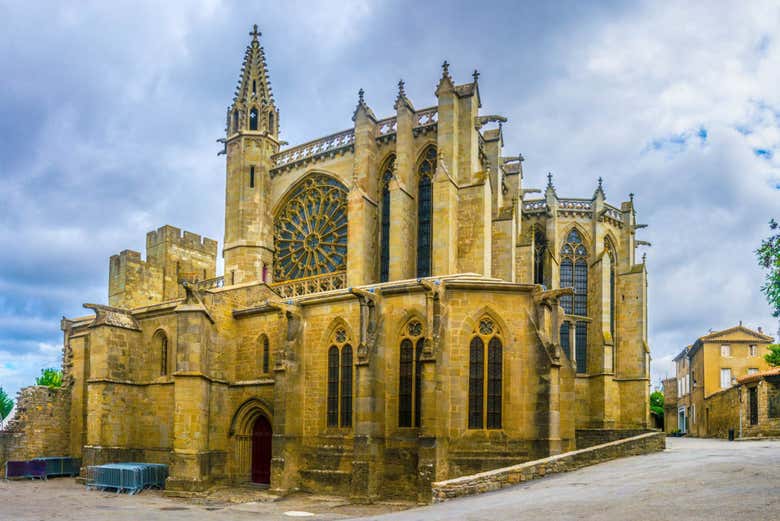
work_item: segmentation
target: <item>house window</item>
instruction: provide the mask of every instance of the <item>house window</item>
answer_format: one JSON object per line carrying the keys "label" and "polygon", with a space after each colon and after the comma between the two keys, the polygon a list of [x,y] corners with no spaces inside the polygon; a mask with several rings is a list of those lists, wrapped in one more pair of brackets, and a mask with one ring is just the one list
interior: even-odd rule
{"label": "house window", "polygon": [[400,343],[399,364],[399,384],[398,397],[399,401],[398,422],[398,427],[420,427],[421,411],[422,374],[421,355],[425,340],[422,336],[422,324],[417,320],[413,320],[404,328],[404,337]]}
{"label": "house window", "polygon": [[722,368],[720,372],[720,388],[725,389],[731,387],[731,368]]}
{"label": "house window", "polygon": [[431,276],[432,248],[432,180],[436,168],[437,154],[435,147],[431,146],[425,150],[417,169],[418,177],[418,211],[417,234],[417,278]]}
{"label": "house window", "polygon": [[393,175],[395,155],[388,158],[382,171],[381,184],[381,221],[380,244],[380,282],[385,282],[389,280],[389,246],[390,240],[389,236],[390,226],[390,198],[389,183]]}
{"label": "house window", "polygon": [[574,298],[565,295],[561,299],[561,304],[567,314],[587,316],[587,296],[588,280],[587,251],[582,241],[581,235],[575,228],[568,233],[566,240],[561,249],[560,288],[574,287]]}
{"label": "house window", "polygon": [[724,357],[729,357],[730,355],[730,345],[721,345],[721,356]]}
{"label": "house window", "polygon": [[479,322],[478,328],[474,331],[469,350],[469,396],[468,427],[472,429],[480,429],[486,426],[489,429],[500,429],[502,424],[503,347],[500,330],[491,318],[483,317]]}
{"label": "house window", "polygon": [[327,427],[352,427],[352,393],[353,371],[353,358],[351,345],[347,341],[346,331],[342,328],[337,328],[334,332],[328,352],[327,381]]}
{"label": "house window", "polygon": [[755,345],[750,345],[749,348],[749,356],[752,357],[758,356],[757,355],[757,346]]}

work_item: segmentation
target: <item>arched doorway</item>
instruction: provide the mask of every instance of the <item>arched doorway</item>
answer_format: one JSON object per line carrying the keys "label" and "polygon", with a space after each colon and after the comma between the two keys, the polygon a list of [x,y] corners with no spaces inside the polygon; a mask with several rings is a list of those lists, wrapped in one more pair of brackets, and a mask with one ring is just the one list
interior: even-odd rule
{"label": "arched doorway", "polygon": [[252,435],[251,482],[262,484],[270,484],[272,430],[270,422],[265,416],[259,415],[254,423]]}

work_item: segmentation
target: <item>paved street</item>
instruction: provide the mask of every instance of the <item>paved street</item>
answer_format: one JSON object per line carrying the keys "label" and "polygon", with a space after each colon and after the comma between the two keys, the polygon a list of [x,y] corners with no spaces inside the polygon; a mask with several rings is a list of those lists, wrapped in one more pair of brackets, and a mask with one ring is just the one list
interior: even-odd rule
{"label": "paved street", "polygon": [[[666,452],[608,462],[571,473],[558,475],[492,493],[454,500],[433,506],[402,511],[403,504],[351,505],[341,499],[297,495],[278,501],[261,492],[243,492],[246,497],[236,498],[242,492],[228,491],[197,502],[167,499],[154,490],[131,496],[85,490],[71,479],[53,479],[47,482],[0,482],[0,520],[37,521],[43,519],[94,521],[185,520],[189,521],[246,520],[289,520],[308,512],[305,520],[355,519],[393,521],[441,520],[488,521],[515,520],[629,520],[633,521],[680,520],[774,520],[780,519],[780,441],[730,442],[717,440],[669,439]],[[250,502],[238,504],[230,502],[237,499]]]}
{"label": "paved street", "polygon": [[780,520],[780,441],[736,442],[679,438],[668,438],[665,452],[618,460],[491,493],[454,500],[429,507],[370,518],[377,520],[409,521],[460,520],[476,521],[523,520],[616,520],[647,521],[664,520],[705,521],[736,520]]}

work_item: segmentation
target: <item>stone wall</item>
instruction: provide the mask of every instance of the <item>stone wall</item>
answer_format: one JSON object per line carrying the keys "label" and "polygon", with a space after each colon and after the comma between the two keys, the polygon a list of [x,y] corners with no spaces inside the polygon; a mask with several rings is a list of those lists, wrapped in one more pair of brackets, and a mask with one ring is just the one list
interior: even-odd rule
{"label": "stone wall", "polygon": [[4,474],[5,462],[9,460],[22,460],[40,457],[69,455],[69,390],[62,388],[51,388],[43,386],[33,386],[22,389],[17,396],[17,404],[15,416],[0,433],[0,475]]}
{"label": "stone wall", "polygon": [[651,432],[629,438],[566,453],[522,464],[445,481],[432,483],[432,502],[441,502],[452,498],[496,490],[551,474],[574,470],[587,466],[621,457],[644,454],[665,450],[665,434],[661,432]]}
{"label": "stone wall", "polygon": [[576,429],[576,447],[578,450],[619,440],[637,436],[647,433],[648,429]]}

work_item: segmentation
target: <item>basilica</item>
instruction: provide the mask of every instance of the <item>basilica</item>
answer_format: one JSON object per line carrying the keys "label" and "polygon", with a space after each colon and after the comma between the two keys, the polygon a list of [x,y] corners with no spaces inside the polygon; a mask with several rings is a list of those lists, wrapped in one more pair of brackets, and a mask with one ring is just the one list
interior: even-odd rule
{"label": "basilica", "polygon": [[507,117],[481,114],[479,73],[460,84],[443,63],[432,106],[417,108],[399,81],[397,95],[375,112],[360,89],[349,128],[291,147],[279,138],[284,116],[274,99],[260,35],[255,27],[243,58],[237,89],[226,114],[224,274],[216,276],[218,242],[168,225],[148,233],[145,256],[127,249],[109,259],[108,304],[86,304],[89,316],[63,319],[68,449],[84,466],[115,461],[163,462],[171,466],[166,490],[195,494],[217,484],[260,483],[279,495],[298,490],[364,499],[397,498],[430,501],[431,483],[577,449],[578,431],[644,429],[648,425],[649,349],[647,342],[647,274],[644,260],[635,259],[638,239],[633,195],[617,205],[608,204],[600,178],[586,197],[569,199],[549,175],[545,190],[524,188],[523,156],[504,156],[502,129]]}

